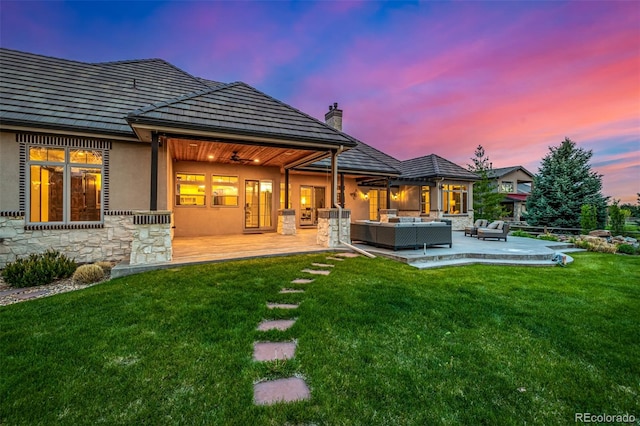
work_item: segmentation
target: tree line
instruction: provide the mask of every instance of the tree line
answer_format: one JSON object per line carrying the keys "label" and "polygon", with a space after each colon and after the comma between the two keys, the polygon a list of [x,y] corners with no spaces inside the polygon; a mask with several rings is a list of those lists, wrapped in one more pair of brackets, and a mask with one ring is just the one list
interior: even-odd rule
{"label": "tree line", "polygon": [[[538,173],[534,175],[532,190],[527,198],[524,218],[529,225],[569,228],[580,228],[586,231],[605,228],[608,219],[612,231],[617,234],[623,232],[625,220],[629,216],[640,217],[640,192],[638,196],[638,206],[620,205],[618,200],[612,200],[602,195],[602,176],[591,169],[590,162],[592,151],[580,148],[568,137],[560,145],[550,147],[549,152],[542,160]],[[480,179],[474,184],[473,205],[475,219],[494,220],[505,216],[506,212],[503,206],[504,195],[498,191],[497,182],[492,175],[492,164],[483,147],[479,144],[467,168],[478,175]]]}

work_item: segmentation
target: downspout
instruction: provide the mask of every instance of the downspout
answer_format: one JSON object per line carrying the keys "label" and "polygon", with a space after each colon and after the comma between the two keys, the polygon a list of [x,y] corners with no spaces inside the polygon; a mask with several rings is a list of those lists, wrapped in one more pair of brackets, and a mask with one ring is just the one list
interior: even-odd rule
{"label": "downspout", "polygon": [[341,145],[337,151],[332,151],[332,204],[338,211],[338,239],[339,243],[354,251],[370,258],[375,258],[376,256],[352,245],[349,243],[343,241],[342,232],[342,207],[338,201],[337,192],[338,181],[337,162],[339,154],[344,151],[344,147]]}

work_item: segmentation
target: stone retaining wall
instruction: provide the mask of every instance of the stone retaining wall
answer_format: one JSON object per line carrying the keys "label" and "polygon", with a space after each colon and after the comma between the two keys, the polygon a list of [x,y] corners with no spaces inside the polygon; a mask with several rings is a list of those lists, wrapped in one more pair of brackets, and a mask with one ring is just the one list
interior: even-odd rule
{"label": "stone retaining wall", "polygon": [[129,259],[134,227],[132,214],[104,215],[104,227],[87,229],[25,229],[25,216],[17,215],[0,215],[0,268],[19,257],[23,257],[31,253],[41,253],[49,249],[57,250],[80,263],[86,263],[98,261],[113,261],[118,262]]}
{"label": "stone retaining wall", "polygon": [[[25,227],[25,217],[23,212],[0,212],[0,268],[4,268],[8,263],[32,253],[42,253],[49,249],[57,250],[79,263],[90,263],[98,261],[127,262],[133,265],[167,262],[172,259],[172,213],[167,211],[145,212],[118,211],[105,213],[103,224],[92,224],[90,229],[71,229],[75,226],[56,225],[50,227],[46,225],[29,226]],[[78,228],[86,227],[79,223]]]}

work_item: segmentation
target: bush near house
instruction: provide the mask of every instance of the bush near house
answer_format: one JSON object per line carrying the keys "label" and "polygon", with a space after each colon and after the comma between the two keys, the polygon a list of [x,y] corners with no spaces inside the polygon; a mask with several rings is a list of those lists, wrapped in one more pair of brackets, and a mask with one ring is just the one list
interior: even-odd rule
{"label": "bush near house", "polygon": [[85,284],[89,284],[97,282],[102,280],[105,276],[105,271],[100,265],[96,264],[85,264],[87,265],[82,265],[77,268],[72,277],[74,283]]}
{"label": "bush near house", "polygon": [[48,284],[57,279],[68,278],[73,274],[77,267],[75,261],[55,250],[50,249],[43,253],[35,254],[31,254],[25,258],[19,258],[14,262],[7,264],[5,268],[1,273],[4,280],[7,284],[16,287],[28,287]]}

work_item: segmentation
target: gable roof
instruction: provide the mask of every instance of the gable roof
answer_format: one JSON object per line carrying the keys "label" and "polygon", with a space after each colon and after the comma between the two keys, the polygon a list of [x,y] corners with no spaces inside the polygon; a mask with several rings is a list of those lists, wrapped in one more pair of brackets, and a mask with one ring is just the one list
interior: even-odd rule
{"label": "gable roof", "polygon": [[526,174],[533,178],[533,174],[528,171],[528,170],[521,166],[510,166],[512,167],[495,168],[489,171],[486,175],[491,179],[495,179],[499,178],[516,171],[522,171]]}
{"label": "gable roof", "polygon": [[147,106],[130,113],[127,118],[130,124],[137,123],[155,124],[185,129],[259,137],[269,136],[282,139],[325,143],[336,147],[343,145],[348,147],[355,146],[355,142],[326,124],[296,109],[277,100],[242,82],[227,84],[217,84],[212,87],[163,102]]}
{"label": "gable roof", "polygon": [[400,179],[418,179],[441,178],[448,178],[468,180],[479,180],[477,175],[458,165],[435,154],[429,155],[408,160],[401,162],[400,167],[402,173]]}

